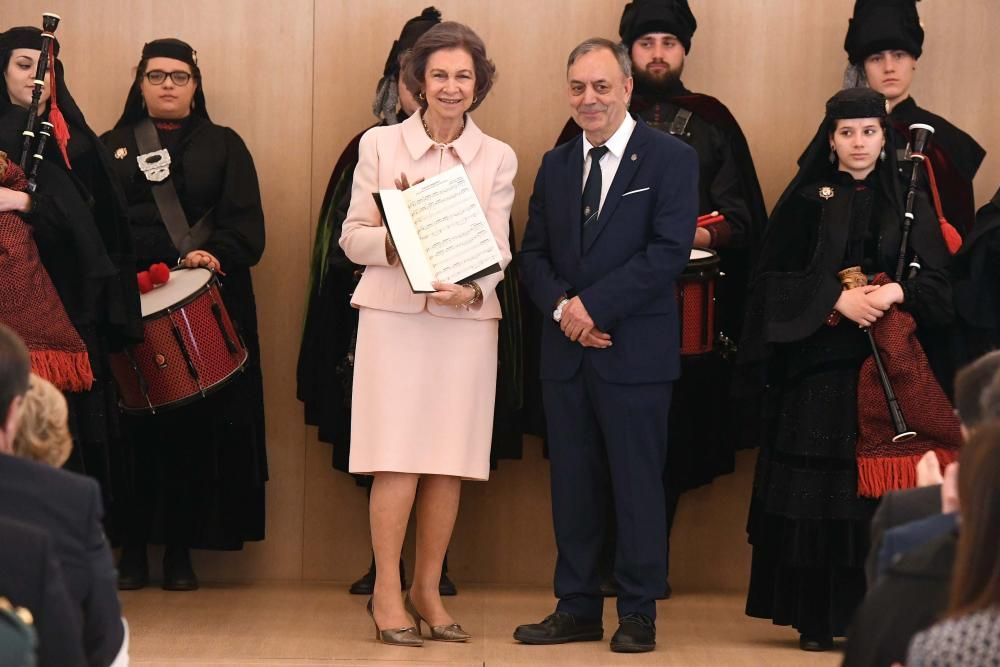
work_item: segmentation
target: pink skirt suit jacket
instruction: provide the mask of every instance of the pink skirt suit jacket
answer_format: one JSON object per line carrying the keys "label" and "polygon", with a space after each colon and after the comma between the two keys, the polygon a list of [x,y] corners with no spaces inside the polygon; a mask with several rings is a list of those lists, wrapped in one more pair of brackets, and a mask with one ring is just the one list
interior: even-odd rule
{"label": "pink skirt suit jacket", "polygon": [[373,128],[362,136],[349,209],[339,243],[351,261],[367,266],[352,298],[352,305],[360,310],[352,404],[350,472],[362,474],[384,471],[449,475],[478,480],[488,479],[497,368],[497,332],[501,311],[495,290],[503,275],[498,273],[477,280],[484,300],[469,308],[438,305],[423,294],[414,294],[398,261],[390,265],[385,252],[386,231],[371,193],[392,188],[402,173],[413,183],[460,164],[465,168],[494,235],[505,267],[511,260],[508,232],[517,162],[511,147],[484,134],[468,116],[462,135],[449,145],[436,144],[425,133],[419,113],[399,124]]}

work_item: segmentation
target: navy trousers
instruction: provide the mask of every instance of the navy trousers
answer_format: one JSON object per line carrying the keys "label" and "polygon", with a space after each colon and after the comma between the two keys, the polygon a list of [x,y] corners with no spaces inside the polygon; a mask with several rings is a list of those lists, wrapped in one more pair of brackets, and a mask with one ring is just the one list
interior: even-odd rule
{"label": "navy trousers", "polygon": [[558,555],[555,573],[555,595],[560,599],[556,610],[589,619],[601,619],[603,611],[599,567],[607,523],[607,512],[613,507],[617,527],[614,575],[618,585],[617,605],[619,617],[635,612],[656,619],[656,599],[664,595],[666,576],[666,547],[663,473],[666,459],[668,416],[673,383],[639,384],[617,384],[604,381],[593,368],[586,354],[578,372],[569,382],[543,381],[543,400],[547,417],[553,518]]}

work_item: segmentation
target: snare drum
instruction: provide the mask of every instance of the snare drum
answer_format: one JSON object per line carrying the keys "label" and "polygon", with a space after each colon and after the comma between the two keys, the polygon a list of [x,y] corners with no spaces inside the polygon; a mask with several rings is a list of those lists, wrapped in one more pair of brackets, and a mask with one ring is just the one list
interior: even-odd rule
{"label": "snare drum", "polygon": [[718,253],[711,250],[695,248],[691,250],[689,263],[677,281],[676,290],[680,327],[680,354],[686,356],[701,355],[712,351],[716,337],[715,326],[715,293],[716,283],[720,273]]}
{"label": "snare drum", "polygon": [[120,408],[129,413],[155,413],[160,410],[181,406],[201,398],[221,388],[243,370],[248,358],[248,353],[229,316],[220,294],[218,280],[213,272],[203,268],[174,270],[166,284],[140,296],[144,331],[144,343],[127,348],[124,352],[111,354],[111,368],[121,393]]}

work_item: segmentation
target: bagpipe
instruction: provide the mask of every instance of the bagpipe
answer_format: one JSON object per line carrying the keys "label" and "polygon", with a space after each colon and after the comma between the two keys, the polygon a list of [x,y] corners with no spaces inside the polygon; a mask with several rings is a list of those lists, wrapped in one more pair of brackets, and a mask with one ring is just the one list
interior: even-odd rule
{"label": "bagpipe", "polygon": [[[908,488],[916,485],[916,462],[929,449],[935,451],[942,466],[955,459],[961,442],[960,428],[949,401],[933,373],[926,355],[916,335],[916,322],[910,314],[893,305],[883,317],[865,331],[872,354],[862,365],[858,380],[858,439],[856,448],[858,471],[858,495],[877,498],[890,490]],[[914,211],[922,171],[926,171],[931,196],[944,240],[951,254],[956,253],[962,238],[943,215],[931,164],[926,152],[935,128],[924,124],[910,125],[911,135],[906,154],[913,164],[906,194],[899,251],[894,279],[881,272],[870,283],[881,285],[913,279],[921,269],[921,259],[910,247],[910,236],[915,217]],[[851,267],[837,274],[845,290],[869,284],[867,278],[858,267]],[[912,412],[913,422],[907,422],[896,387],[902,391],[903,402],[918,409]]]}
{"label": "bagpipe", "polygon": [[[59,15],[52,13],[43,13],[40,52],[37,64],[31,101],[28,111],[26,127],[22,133],[23,139],[19,166],[28,178],[27,192],[34,193],[37,189],[37,178],[39,166],[44,159],[45,148],[49,140],[55,133],[65,156],[65,145],[69,137],[65,121],[60,114],[56,101],[56,87],[54,83],[55,69],[55,32],[61,20]],[[51,72],[53,83],[50,92],[50,121],[39,121],[38,111],[46,77]],[[40,124],[40,129],[35,127]]]}

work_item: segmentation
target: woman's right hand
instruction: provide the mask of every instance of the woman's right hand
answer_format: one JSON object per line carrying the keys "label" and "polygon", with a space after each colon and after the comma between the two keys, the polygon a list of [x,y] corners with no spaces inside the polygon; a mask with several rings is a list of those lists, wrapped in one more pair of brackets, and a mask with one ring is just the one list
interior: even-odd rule
{"label": "woman's right hand", "polygon": [[31,198],[27,193],[10,189],[5,187],[0,187],[0,212],[5,212],[14,211],[24,213],[31,211]]}
{"label": "woman's right hand", "polygon": [[417,185],[424,180],[423,178],[419,179],[413,183],[409,183],[408,179],[405,173],[401,173],[400,178],[395,179],[395,184],[398,190],[404,191],[413,185]]}
{"label": "woman's right hand", "polygon": [[869,327],[884,315],[884,311],[872,304],[866,296],[880,287],[876,285],[867,285],[842,291],[833,309],[863,328]]}

